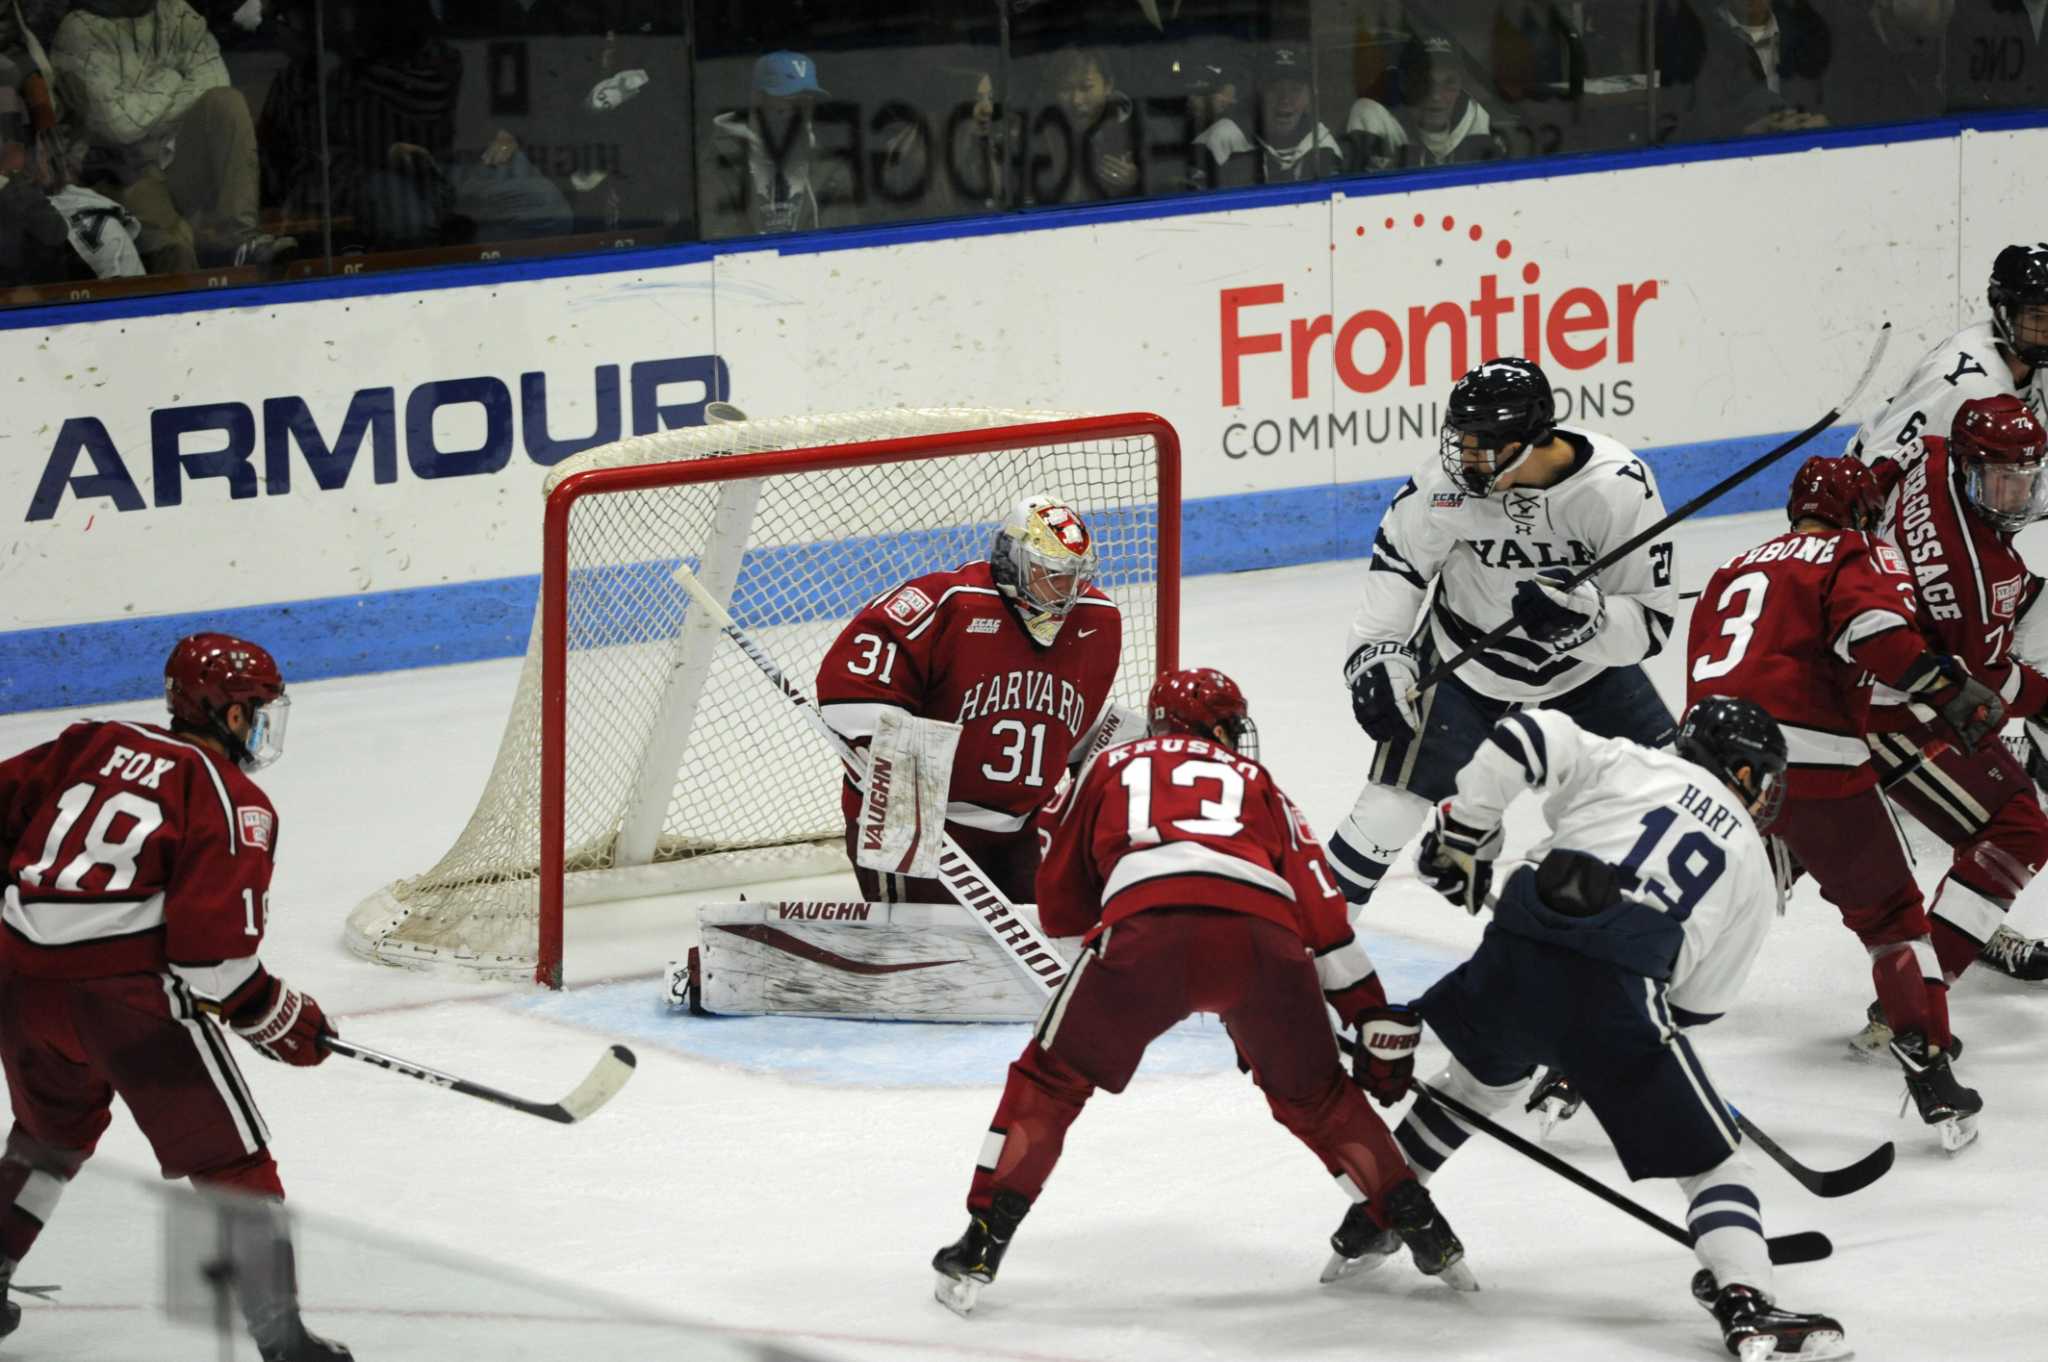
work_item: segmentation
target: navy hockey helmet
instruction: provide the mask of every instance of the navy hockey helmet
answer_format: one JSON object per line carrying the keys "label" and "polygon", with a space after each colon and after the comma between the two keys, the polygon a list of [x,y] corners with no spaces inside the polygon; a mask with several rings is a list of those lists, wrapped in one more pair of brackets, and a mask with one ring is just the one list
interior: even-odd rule
{"label": "navy hockey helmet", "polygon": [[1257,730],[1249,716],[1247,702],[1240,688],[1229,676],[1211,667],[1166,671],[1155,682],[1148,700],[1149,729],[1153,735],[1184,734],[1212,739],[1218,727],[1224,730],[1235,753],[1257,761],[1258,757]]}
{"label": "navy hockey helmet", "polygon": [[[1993,264],[1987,294],[1996,333],[2005,347],[2030,366],[2048,363],[2048,243],[2009,245],[2000,251]],[[2031,317],[2026,314],[2026,309],[2043,309]]]}
{"label": "navy hockey helmet", "polygon": [[1766,829],[1774,822],[1783,798],[1783,778],[1788,762],[1787,742],[1780,726],[1761,706],[1750,700],[1712,694],[1702,698],[1688,710],[1677,731],[1674,747],[1678,755],[1704,768],[1742,795],[1759,829]]}
{"label": "navy hockey helmet", "polygon": [[1521,357],[1505,357],[1485,362],[1465,374],[1454,384],[1446,407],[1439,456],[1447,477],[1473,495],[1490,494],[1497,481],[1534,447],[1549,440],[1555,429],[1555,398],[1549,381],[1538,365]]}

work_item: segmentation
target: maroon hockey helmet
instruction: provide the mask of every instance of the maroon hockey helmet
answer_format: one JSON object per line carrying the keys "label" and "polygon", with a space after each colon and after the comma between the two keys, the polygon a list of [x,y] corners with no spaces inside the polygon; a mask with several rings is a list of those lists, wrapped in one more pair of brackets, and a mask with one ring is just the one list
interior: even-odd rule
{"label": "maroon hockey helmet", "polygon": [[1219,727],[1225,731],[1236,753],[1257,760],[1257,729],[1250,719],[1246,699],[1234,680],[1214,668],[1193,668],[1166,672],[1153,684],[1148,703],[1150,731],[1156,736],[1178,733],[1212,739]]}
{"label": "maroon hockey helmet", "polygon": [[2048,432],[2018,396],[2002,394],[1963,402],[1957,413],[1950,432],[1949,451],[1954,464],[1963,476],[1965,493],[1975,513],[2000,530],[2017,531],[2048,512]]}
{"label": "maroon hockey helmet", "polygon": [[1786,509],[1789,522],[1812,516],[1840,529],[1871,530],[1877,523],[1883,499],[1876,477],[1866,465],[1851,456],[1832,457],[1816,455],[1808,458],[1794,475]]}
{"label": "maroon hockey helmet", "polygon": [[[165,695],[175,724],[220,740],[237,763],[251,770],[267,766],[281,755],[289,703],[280,669],[271,654],[261,646],[225,633],[206,632],[185,636],[175,644],[165,664]],[[229,730],[224,717],[230,704],[245,705],[251,729],[245,739]]]}

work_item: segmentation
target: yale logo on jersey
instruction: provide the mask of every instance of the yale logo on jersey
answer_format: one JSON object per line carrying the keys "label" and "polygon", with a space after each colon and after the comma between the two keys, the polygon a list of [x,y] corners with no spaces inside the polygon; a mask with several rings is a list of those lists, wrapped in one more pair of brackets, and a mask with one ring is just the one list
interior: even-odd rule
{"label": "yale logo on jersey", "polygon": [[243,845],[254,849],[267,851],[271,848],[274,826],[274,817],[268,809],[251,806],[239,806],[237,812]]}
{"label": "yale logo on jersey", "polygon": [[931,598],[916,586],[904,586],[892,597],[884,608],[885,613],[899,624],[908,626],[929,611],[933,605]]}
{"label": "yale logo on jersey", "polygon": [[970,634],[994,634],[999,632],[1001,627],[1001,618],[990,616],[974,618],[967,627],[966,632]]}
{"label": "yale logo on jersey", "polygon": [[2008,618],[2013,618],[2024,585],[2024,576],[2016,576],[2006,580],[1993,583],[1991,588],[1993,613]]}
{"label": "yale logo on jersey", "polygon": [[1433,494],[1431,502],[1432,509],[1453,510],[1461,508],[1465,500],[1464,494],[1457,492],[1440,492]]}
{"label": "yale logo on jersey", "polygon": [[1466,541],[1481,563],[1487,566],[1511,569],[1562,567],[1576,568],[1590,565],[1597,560],[1589,547],[1575,541],[1562,545],[1540,539],[1528,541],[1473,539]]}

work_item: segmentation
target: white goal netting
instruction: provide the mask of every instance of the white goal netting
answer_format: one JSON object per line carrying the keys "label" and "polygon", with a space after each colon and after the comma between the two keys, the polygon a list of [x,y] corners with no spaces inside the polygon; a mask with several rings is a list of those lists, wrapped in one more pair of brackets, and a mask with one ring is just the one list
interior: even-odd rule
{"label": "white goal netting", "polygon": [[[567,626],[559,643],[545,638],[538,612],[501,746],[477,808],[452,848],[428,871],[390,884],[352,911],[345,936],[353,951],[385,962],[509,977],[535,973],[542,913],[553,909],[540,878],[542,786],[559,779],[565,806],[563,903],[571,905],[844,870],[837,762],[791,707],[701,614],[693,615],[673,572],[684,561],[794,680],[808,692],[828,645],[859,606],[904,579],[983,557],[1003,513],[1016,498],[1039,491],[1070,502],[1091,522],[1102,564],[1098,584],[1120,603],[1126,623],[1116,698],[1139,708],[1158,666],[1160,452],[1149,435],[1052,439],[1015,449],[977,448],[973,432],[1073,418],[1044,412],[936,408],[741,422],[638,437],[580,455],[554,469],[547,490],[584,470],[662,464],[678,479],[648,488],[581,496],[570,504],[567,535]],[[560,772],[543,769],[542,658],[550,645],[566,649],[566,732]],[[947,453],[841,468],[821,467],[836,445],[961,432]],[[718,479],[721,455],[816,450],[771,478]]]}

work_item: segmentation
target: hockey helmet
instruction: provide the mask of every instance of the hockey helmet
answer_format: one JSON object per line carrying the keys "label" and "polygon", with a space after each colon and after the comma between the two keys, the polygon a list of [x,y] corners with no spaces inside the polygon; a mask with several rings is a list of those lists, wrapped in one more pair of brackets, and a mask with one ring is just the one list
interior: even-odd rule
{"label": "hockey helmet", "polygon": [[1032,494],[1016,502],[995,534],[989,556],[994,584],[1021,612],[1028,631],[1039,644],[1049,646],[1056,638],[1062,623],[1091,585],[1099,564],[1092,535],[1079,513],[1056,498]]}
{"label": "hockey helmet", "polygon": [[1962,475],[1966,499],[1979,517],[2001,531],[2017,531],[2048,512],[2048,477],[2044,477],[2044,458],[2048,458],[2048,434],[2026,404],[2017,396],[2003,394],[1965,401],[1957,411],[1948,441],[1952,461]]}
{"label": "hockey helmet", "polygon": [[[2001,250],[1994,261],[1987,294],[1996,333],[2003,345],[2030,366],[2048,363],[2048,243],[2010,245]],[[2033,315],[2027,315],[2027,309],[2041,309]]]}
{"label": "hockey helmet", "polygon": [[[1678,755],[1702,767],[1742,795],[1759,829],[1767,829],[1775,820],[1783,798],[1783,778],[1788,762],[1787,742],[1779,725],[1761,706],[1750,700],[1711,694],[1698,700],[1687,712],[1678,729],[1673,746]],[[1747,768],[1747,780],[1737,774]]]}
{"label": "hockey helmet", "polygon": [[[290,704],[280,670],[271,654],[259,645],[224,633],[204,632],[179,639],[165,663],[165,695],[174,725],[221,741],[232,759],[245,770],[257,771],[275,762],[283,751]],[[226,710],[233,704],[244,705],[249,726],[246,736],[239,736],[226,724]]]}
{"label": "hockey helmet", "polygon": [[1850,456],[1832,457],[1817,455],[1808,458],[1794,475],[1787,505],[1788,520],[1795,524],[1803,518],[1818,518],[1837,528],[1870,531],[1876,527],[1884,500],[1876,478],[1867,465]]}
{"label": "hockey helmet", "polygon": [[1148,702],[1149,730],[1154,735],[1184,734],[1213,739],[1218,728],[1224,731],[1234,752],[1257,761],[1258,757],[1257,730],[1249,716],[1247,701],[1237,684],[1225,674],[1213,668],[1194,668],[1164,672],[1153,685]]}
{"label": "hockey helmet", "polygon": [[[1555,398],[1549,381],[1537,364],[1523,358],[1509,357],[1484,362],[1454,383],[1446,408],[1439,455],[1447,477],[1470,494],[1483,496],[1490,493],[1499,479],[1532,449],[1550,439],[1555,427]],[[1502,453],[1510,444],[1516,447],[1504,457]]]}

